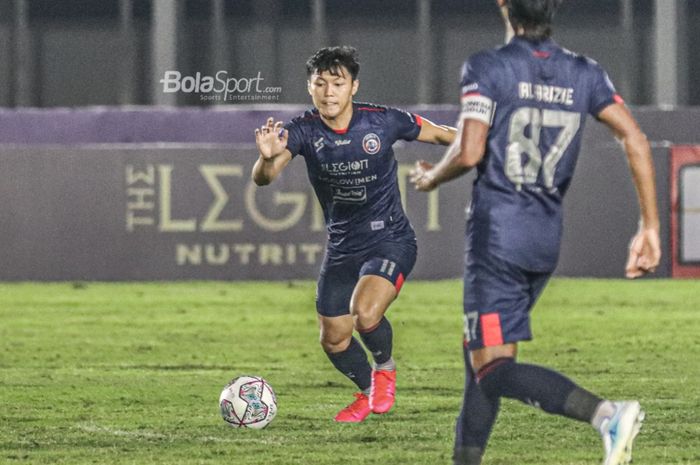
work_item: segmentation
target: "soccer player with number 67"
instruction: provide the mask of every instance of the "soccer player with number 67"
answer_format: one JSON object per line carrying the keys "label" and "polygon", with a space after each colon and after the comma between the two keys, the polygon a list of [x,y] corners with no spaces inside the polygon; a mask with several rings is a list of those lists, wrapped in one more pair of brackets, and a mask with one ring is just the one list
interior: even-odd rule
{"label": "soccer player with number 67", "polygon": [[551,21],[562,0],[497,0],[506,21],[512,25],[516,36],[505,46],[475,54],[466,61],[461,75],[462,107],[456,140],[439,163],[418,162],[411,175],[416,189],[427,192],[475,167],[477,171],[467,223],[464,289],[466,383],[462,411],[458,419],[454,455],[455,465],[479,465],[503,396],[517,399],[552,413],[592,424],[602,435],[605,451],[604,465],[617,465],[630,463],[632,443],[641,426],[644,414],[638,401],[614,402],[597,397],[554,370],[516,361],[517,343],[531,339],[529,318],[531,310],[556,267],[562,233],[562,201],[571,180],[579,151],[585,121],[588,113],[610,128],[624,147],[638,195],[641,216],[638,231],[632,239],[626,269],[627,278],[636,278],[654,270],[660,259],[659,226],[653,165],[649,143],[601,66],[589,58],[563,49],[551,39]]}

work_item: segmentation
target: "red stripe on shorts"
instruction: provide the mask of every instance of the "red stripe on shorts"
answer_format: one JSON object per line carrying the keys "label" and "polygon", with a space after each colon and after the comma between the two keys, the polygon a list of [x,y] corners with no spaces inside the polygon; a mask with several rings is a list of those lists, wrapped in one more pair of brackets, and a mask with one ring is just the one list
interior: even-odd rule
{"label": "red stripe on shorts", "polygon": [[399,273],[398,277],[395,284],[395,287],[397,291],[397,293],[400,292],[401,289],[404,282],[404,275],[401,273]]}
{"label": "red stripe on shorts", "polygon": [[503,344],[503,336],[500,321],[500,317],[498,313],[481,314],[480,318],[483,341],[485,347],[501,345]]}

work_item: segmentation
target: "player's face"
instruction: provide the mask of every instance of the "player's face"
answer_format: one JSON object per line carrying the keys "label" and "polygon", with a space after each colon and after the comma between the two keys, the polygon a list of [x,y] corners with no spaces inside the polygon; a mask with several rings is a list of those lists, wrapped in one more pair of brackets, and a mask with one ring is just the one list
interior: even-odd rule
{"label": "player's face", "polygon": [[341,66],[338,75],[331,74],[328,70],[320,73],[315,73],[310,76],[308,83],[308,90],[312,98],[314,105],[319,111],[324,118],[333,119],[346,112],[350,111],[353,97],[357,91],[359,86],[359,81],[352,79],[350,74],[346,68]]}

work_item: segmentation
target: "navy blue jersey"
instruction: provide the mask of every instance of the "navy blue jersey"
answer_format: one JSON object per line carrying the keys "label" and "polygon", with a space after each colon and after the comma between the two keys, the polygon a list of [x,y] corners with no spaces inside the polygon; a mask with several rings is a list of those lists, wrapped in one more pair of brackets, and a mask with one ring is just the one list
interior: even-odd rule
{"label": "navy blue jersey", "polygon": [[596,116],[608,105],[621,101],[605,71],[594,61],[561,48],[551,40],[535,43],[516,37],[507,45],[497,49],[478,53],[469,58],[462,70],[462,118],[477,119],[490,125],[485,156],[477,167],[478,173],[474,184],[468,231],[471,253],[490,253],[530,271],[552,271],[557,263],[562,232],[562,199],[570,183],[578,156],[587,113]]}
{"label": "navy blue jersey", "polygon": [[399,139],[410,141],[415,139],[420,132],[421,120],[419,116],[392,108],[364,103],[353,103],[353,114],[347,130],[333,130],[322,121],[317,109],[310,110],[284,126],[290,132],[287,147],[294,156],[298,154],[305,158],[309,178],[323,210],[328,232],[329,246],[341,252],[353,253],[370,247],[388,238],[415,237],[413,230],[402,208],[397,176],[397,163],[391,146]]}

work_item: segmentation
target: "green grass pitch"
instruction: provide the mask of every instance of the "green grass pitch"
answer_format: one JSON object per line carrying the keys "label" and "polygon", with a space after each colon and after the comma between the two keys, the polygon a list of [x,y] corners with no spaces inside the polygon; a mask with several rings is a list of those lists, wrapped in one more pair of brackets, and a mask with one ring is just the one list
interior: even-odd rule
{"label": "green grass pitch", "polygon": [[[450,464],[455,416],[460,408],[463,379],[461,352],[461,285],[459,281],[409,282],[389,312],[395,335],[395,356],[399,369],[397,404],[392,412],[357,425],[334,424],[332,416],[351,400],[352,385],[333,369],[319,348],[312,283],[0,284],[0,463],[5,464],[328,464]],[[535,341],[521,345],[520,359],[559,369],[588,388],[612,399],[638,398],[647,412],[647,419],[635,447],[635,464],[700,464],[700,281],[656,280],[636,282],[558,279],[552,281],[535,309],[533,323]],[[525,465],[600,464],[603,445],[591,426],[552,416],[513,401],[504,401],[483,465]],[[265,431],[231,429],[220,419],[217,403],[220,390],[229,379],[240,374],[263,375],[277,391],[280,413]]]}

